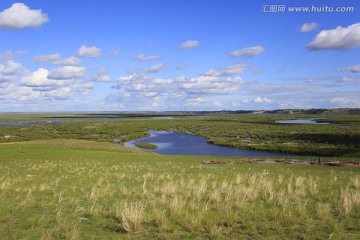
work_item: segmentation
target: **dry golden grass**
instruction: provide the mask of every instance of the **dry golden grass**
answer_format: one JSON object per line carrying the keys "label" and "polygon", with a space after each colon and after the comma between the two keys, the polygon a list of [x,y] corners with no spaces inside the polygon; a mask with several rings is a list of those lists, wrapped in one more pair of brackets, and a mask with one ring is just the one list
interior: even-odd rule
{"label": "dry golden grass", "polygon": [[134,203],[125,203],[125,205],[118,209],[117,210],[117,215],[121,218],[121,222],[124,229],[128,232],[137,232],[141,230],[141,224],[144,219],[144,207],[142,203],[140,202],[136,202]]}

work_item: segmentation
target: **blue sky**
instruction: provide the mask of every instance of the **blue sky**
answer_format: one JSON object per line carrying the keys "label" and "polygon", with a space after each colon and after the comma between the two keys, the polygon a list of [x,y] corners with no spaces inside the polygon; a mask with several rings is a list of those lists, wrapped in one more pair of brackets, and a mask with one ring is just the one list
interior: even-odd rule
{"label": "blue sky", "polygon": [[[13,1],[1,0],[0,7],[0,112],[23,111],[135,111],[253,109],[360,107],[360,1],[279,1],[197,0],[160,0],[48,1]],[[295,13],[293,7],[299,7]]]}

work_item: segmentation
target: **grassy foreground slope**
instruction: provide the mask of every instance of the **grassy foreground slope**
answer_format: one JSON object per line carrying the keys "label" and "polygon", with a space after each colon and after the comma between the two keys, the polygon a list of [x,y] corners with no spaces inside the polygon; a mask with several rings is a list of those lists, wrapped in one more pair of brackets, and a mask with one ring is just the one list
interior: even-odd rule
{"label": "grassy foreground slope", "polygon": [[360,168],[350,168],[303,166],[293,166],[281,164],[262,164],[202,165],[203,160],[240,161],[247,159],[233,158],[166,156],[138,151],[113,144],[76,140],[63,140],[59,139],[0,144],[0,239],[174,239],[178,238],[195,239],[360,239]]}

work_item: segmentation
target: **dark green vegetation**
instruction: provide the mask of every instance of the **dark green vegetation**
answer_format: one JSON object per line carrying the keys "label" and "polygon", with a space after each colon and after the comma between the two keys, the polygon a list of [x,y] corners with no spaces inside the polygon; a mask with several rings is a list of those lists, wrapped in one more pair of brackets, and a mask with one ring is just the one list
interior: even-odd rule
{"label": "dark green vegetation", "polygon": [[156,145],[144,142],[139,142],[134,145],[137,147],[147,149],[157,149],[157,146]]}
{"label": "dark green vegetation", "polygon": [[[231,158],[164,156],[140,151],[113,144],[74,140],[43,140],[0,144],[0,239],[199,239],[360,239],[360,168],[297,166],[281,164],[250,164],[245,162],[245,158]],[[244,163],[233,165],[201,165],[203,160],[234,161]]]}
{"label": "dark green vegetation", "polygon": [[[298,154],[302,155],[360,157],[360,115],[355,115],[356,110],[312,110],[316,113],[321,112],[321,114],[305,114],[301,113],[291,114],[267,114],[263,113],[243,114],[218,113],[206,114],[193,113],[189,114],[182,113],[142,114],[119,114],[111,113],[91,114],[25,115],[6,115],[0,116],[1,122],[14,121],[61,120],[62,124],[52,125],[17,126],[9,127],[0,127],[0,142],[10,142],[46,139],[74,139],[104,142],[113,142],[115,137],[124,142],[147,136],[147,131],[151,129],[173,131],[198,135],[209,138],[210,143],[234,147]],[[306,119],[308,118],[320,118],[329,123],[321,125],[299,124],[283,124],[275,123],[275,120],[297,119]],[[161,119],[171,115],[174,119]]]}

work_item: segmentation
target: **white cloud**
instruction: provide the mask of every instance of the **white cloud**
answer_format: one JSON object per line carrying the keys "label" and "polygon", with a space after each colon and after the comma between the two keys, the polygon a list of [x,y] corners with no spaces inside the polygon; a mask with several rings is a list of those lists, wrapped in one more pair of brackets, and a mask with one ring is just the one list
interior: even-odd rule
{"label": "white cloud", "polygon": [[6,51],[5,53],[1,54],[0,55],[0,60],[2,61],[6,61],[13,60],[20,56],[25,54],[27,52],[25,51],[19,51],[13,52],[10,50]]}
{"label": "white cloud", "polygon": [[145,95],[147,97],[153,97],[159,94],[157,93],[159,92],[153,91],[149,91],[151,92],[146,92]]}
{"label": "white cloud", "polygon": [[200,97],[196,97],[198,98],[188,99],[186,101],[185,106],[199,106],[202,101],[203,103],[204,99]]}
{"label": "white cloud", "polygon": [[156,73],[162,70],[165,66],[164,64],[159,64],[152,66],[145,71],[148,73]]}
{"label": "white cloud", "polygon": [[156,60],[161,59],[161,56],[158,55],[146,56],[144,54],[140,54],[133,57],[133,58],[143,62],[148,61]]}
{"label": "white cloud", "polygon": [[[239,77],[228,78],[212,76],[200,76],[193,78],[187,78],[185,83],[182,84],[182,88],[189,94],[228,94],[238,92],[240,85],[246,82]],[[180,78],[179,81],[184,81],[184,78]]]}
{"label": "white cloud", "polygon": [[152,107],[161,107],[162,106],[164,101],[160,97],[156,97],[156,99],[155,97],[152,103]]}
{"label": "white cloud", "polygon": [[152,82],[158,85],[170,84],[174,82],[173,80],[169,79],[154,78],[152,81],[154,81]]}
{"label": "white cloud", "polygon": [[64,99],[68,98],[73,95],[73,89],[69,87],[61,87],[53,90],[47,91],[46,91],[41,94],[43,98],[50,99]]}
{"label": "white cloud", "polygon": [[222,102],[217,100],[218,101],[214,101],[214,104],[213,102],[214,106],[218,107],[222,107],[223,105],[223,103]]}
{"label": "white cloud", "polygon": [[335,97],[330,100],[331,103],[335,104],[335,106],[340,107],[354,107],[359,108],[360,106],[360,100],[348,97]]}
{"label": "white cloud", "polygon": [[19,74],[20,71],[22,67],[23,66],[19,63],[17,63],[11,60],[3,64],[0,64],[0,75],[15,75]]}
{"label": "white cloud", "polygon": [[5,64],[0,64],[0,83],[9,82],[14,80],[18,78],[23,71],[23,69],[22,65],[11,60],[4,63]]}
{"label": "white cloud", "polygon": [[138,91],[140,91],[145,89],[148,87],[144,84],[140,83],[133,83],[132,85],[132,89]]}
{"label": "white cloud", "polygon": [[145,81],[151,79],[151,76],[147,75],[144,73],[134,73],[136,74],[132,74],[127,76],[122,76],[118,78],[119,82],[123,82],[138,81]]}
{"label": "white cloud", "polygon": [[73,66],[79,65],[81,64],[81,60],[79,58],[75,57],[71,57],[63,59],[61,58],[59,53],[55,53],[57,54],[43,55],[34,57],[34,61],[37,63],[47,63],[56,65]]}
{"label": "white cloud", "polygon": [[96,47],[97,46],[88,47],[84,45],[82,45],[79,49],[76,54],[79,57],[87,57],[91,58],[96,57],[100,57],[102,55],[102,51],[101,49]]}
{"label": "white cloud", "polygon": [[256,97],[254,100],[255,103],[268,103],[272,102],[272,100],[268,98],[264,97]]}
{"label": "white cloud", "polygon": [[328,30],[323,30],[306,46],[311,50],[345,50],[353,48],[360,46],[360,23],[356,23],[347,27],[338,26],[337,28]]}
{"label": "white cloud", "polygon": [[180,48],[183,49],[189,49],[197,47],[201,46],[200,45],[200,43],[196,40],[189,40],[187,41],[186,41],[180,44]]}
{"label": "white cloud", "polygon": [[344,76],[340,78],[337,82],[342,83],[347,83],[354,84],[356,83],[354,78],[352,77],[348,77]]}
{"label": "white cloud", "polygon": [[[76,96],[85,95],[89,93],[90,89],[94,88],[94,83],[90,82],[84,82],[77,80],[56,80],[48,78],[49,70],[42,68],[40,68],[35,71],[21,78],[20,86],[16,86],[16,89],[19,89],[18,95],[20,101],[29,101],[40,100],[38,101],[47,100],[61,100]],[[47,105],[50,102],[46,102]]]}
{"label": "white cloud", "polygon": [[230,104],[234,107],[240,107],[243,105],[241,103],[237,102],[233,102]]}
{"label": "white cloud", "polygon": [[53,80],[48,78],[49,72],[48,70],[43,68],[39,68],[39,69],[30,74],[23,77],[22,76],[21,82],[24,86],[33,87],[53,87],[62,85],[64,83],[61,81]]}
{"label": "white cloud", "polygon": [[161,92],[165,93],[170,91],[169,87],[172,82],[173,84],[173,80],[169,79],[155,78],[151,76],[144,73],[137,73],[127,76],[123,76],[118,78],[118,84],[115,86],[111,88],[115,89],[119,89],[125,91],[141,91],[146,90],[146,92]]}
{"label": "white cloud", "polygon": [[101,69],[97,71],[94,76],[93,75],[91,79],[92,81],[103,82],[110,82],[112,81],[111,77],[108,76],[108,71],[104,70],[105,69]]}
{"label": "white cloud", "polygon": [[248,64],[238,63],[236,64],[231,65],[224,67],[220,67],[216,69],[210,69],[201,74],[203,75],[201,76],[210,76],[214,77],[227,76],[235,75],[243,72],[248,69],[250,69],[254,72],[256,72],[259,70],[254,67]]}
{"label": "white cloud", "polygon": [[349,71],[353,73],[359,73],[360,71],[360,65],[356,65],[354,66],[349,66],[339,69],[338,71],[342,72],[345,71]]}
{"label": "white cloud", "polygon": [[81,78],[84,76],[86,69],[85,67],[69,66],[65,66],[61,68],[59,68],[54,70],[49,73],[48,78],[52,79],[61,80],[68,79]]}
{"label": "white cloud", "polygon": [[230,56],[235,57],[242,57],[251,58],[257,56],[265,51],[265,48],[261,46],[252,46],[254,47],[250,47],[238,50],[232,51],[230,54]]}
{"label": "white cloud", "polygon": [[318,23],[314,22],[310,23],[304,23],[300,28],[300,32],[309,32],[315,29],[318,25]]}
{"label": "white cloud", "polygon": [[241,73],[245,70],[249,68],[252,68],[253,70],[253,67],[247,64],[237,63],[239,64],[236,64],[225,67],[223,72],[222,75],[225,76],[235,75]]}
{"label": "white cloud", "polygon": [[49,20],[46,14],[42,14],[42,10],[33,10],[29,8],[29,7],[22,3],[14,3],[10,8],[6,9],[0,13],[0,29],[21,29],[29,27],[37,27],[49,21]]}
{"label": "white cloud", "polygon": [[218,77],[222,75],[222,73],[215,69],[210,69],[206,71],[201,74],[203,76],[207,76]]}

